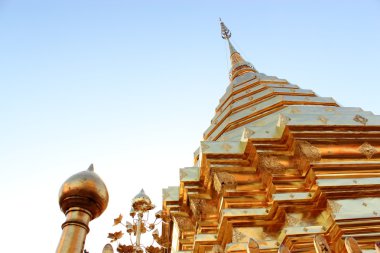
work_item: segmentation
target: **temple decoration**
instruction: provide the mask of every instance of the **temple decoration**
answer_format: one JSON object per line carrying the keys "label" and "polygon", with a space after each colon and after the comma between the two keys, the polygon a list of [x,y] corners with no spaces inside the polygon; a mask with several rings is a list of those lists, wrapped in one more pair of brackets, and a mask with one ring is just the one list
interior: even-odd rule
{"label": "temple decoration", "polygon": [[[151,223],[149,220],[149,212],[155,208],[150,199],[145,193],[143,189],[132,199],[132,206],[129,214],[132,218],[131,222],[127,221],[123,222],[123,216],[121,213],[114,221],[114,226],[123,226],[128,238],[129,243],[125,244],[120,241],[124,236],[125,234],[122,230],[108,234],[108,238],[111,239],[111,243],[116,241],[118,244],[116,250],[120,253],[141,253],[145,252],[150,253],[164,253],[168,246],[168,241],[163,234],[163,236],[159,236],[159,230],[156,228],[158,224],[162,223],[167,226],[170,221],[167,215],[161,211],[156,212],[154,216],[155,218]],[[141,236],[146,233],[150,233],[152,237],[152,243],[148,246],[144,246],[141,242]],[[107,244],[108,246],[107,252],[113,252],[111,244]]]}
{"label": "temple decoration", "polygon": [[[231,41],[231,30],[220,20],[222,38],[227,41],[231,60],[230,82],[216,109],[211,124],[204,133],[204,137],[194,155],[194,165],[180,169],[178,187],[174,186],[163,189],[163,211],[156,212],[154,221],[149,221],[149,214],[154,208],[150,198],[142,191],[133,198],[130,214],[132,221],[123,221],[122,214],[114,220],[114,226],[124,226],[123,230],[108,234],[112,244],[117,242],[117,252],[122,253],[261,253],[315,252],[320,253],[380,253],[380,116],[356,107],[341,107],[333,98],[317,96],[314,92],[290,83],[286,80],[260,73],[236,51]],[[86,236],[89,231],[88,224],[105,210],[108,202],[108,193],[103,181],[95,174],[91,165],[89,169],[71,177],[62,185],[59,196],[59,203],[67,218],[62,227],[62,235],[57,249],[57,253],[82,253]],[[142,243],[141,236],[150,232],[152,243],[147,246]],[[113,253],[113,248],[110,243],[103,247],[103,253]],[[162,226],[160,237],[157,227],[160,222]],[[129,243],[121,242],[129,236]]]}
{"label": "temple decoration", "polygon": [[252,72],[257,72],[254,68],[252,64],[244,60],[243,58],[233,45],[230,40],[231,36],[231,32],[222,21],[220,18],[221,31],[221,35],[223,39],[227,40],[229,46],[230,54],[231,65],[230,76],[231,81],[235,79],[236,77],[245,73]]}
{"label": "temple decoration", "polygon": [[380,151],[380,116],[356,107],[342,107],[333,98],[317,96],[312,90],[304,89],[283,79],[261,73],[242,57],[231,42],[231,30],[220,20],[222,38],[227,41],[231,60],[230,82],[216,109],[210,125],[204,133],[204,139],[194,153],[194,164],[180,169],[179,187],[169,187],[163,190],[163,210],[169,214],[173,222],[161,230],[171,240],[170,251],[180,253],[231,252],[235,253],[258,252],[272,253],[306,252],[331,253],[354,252],[372,253],[379,250],[380,232]]}
{"label": "temple decoration", "polygon": [[62,225],[62,234],[57,249],[56,253],[82,253],[84,249],[84,245],[87,233],[89,232],[89,222],[102,214],[107,206],[109,198],[107,188],[102,180],[94,171],[93,165],[91,164],[87,171],[83,171],[72,176],[65,181],[61,187],[59,193],[59,203],[62,211],[66,216],[66,220]]}

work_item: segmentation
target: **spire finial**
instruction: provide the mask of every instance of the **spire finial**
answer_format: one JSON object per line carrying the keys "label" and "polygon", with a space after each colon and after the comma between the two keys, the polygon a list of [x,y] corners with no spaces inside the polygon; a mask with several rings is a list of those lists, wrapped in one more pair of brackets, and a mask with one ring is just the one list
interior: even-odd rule
{"label": "spire finial", "polygon": [[231,36],[231,32],[226,26],[223,21],[219,17],[221,29],[221,37],[226,40],[227,40],[229,46],[230,54],[230,58],[232,67],[230,73],[230,80],[232,81],[234,78],[247,72],[257,72],[254,68],[250,63],[245,61],[241,55],[237,51],[232,44],[230,40]]}
{"label": "spire finial", "polygon": [[220,22],[221,30],[221,35],[223,39],[229,40],[230,36],[231,38],[231,33],[229,29],[226,27],[224,23],[221,19],[222,18],[219,18]]}
{"label": "spire finial", "polygon": [[94,168],[93,164],[90,164],[89,168],[86,170],[93,172],[94,172]]}

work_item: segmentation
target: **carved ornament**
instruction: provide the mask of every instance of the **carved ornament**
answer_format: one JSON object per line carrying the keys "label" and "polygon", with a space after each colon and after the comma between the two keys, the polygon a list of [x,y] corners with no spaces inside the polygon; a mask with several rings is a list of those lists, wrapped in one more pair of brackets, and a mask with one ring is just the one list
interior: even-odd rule
{"label": "carved ornament", "polygon": [[232,242],[235,243],[240,242],[246,238],[246,235],[241,232],[236,228],[233,229]]}
{"label": "carved ornament", "polygon": [[259,167],[271,173],[276,173],[280,174],[285,172],[286,170],[285,166],[284,165],[280,163],[279,159],[275,156],[267,155],[262,155],[261,157],[260,155]]}
{"label": "carved ornament", "polygon": [[180,216],[176,216],[178,217],[175,217],[176,223],[177,221],[178,226],[181,231],[192,231],[194,228],[193,224],[189,217]]}
{"label": "carved ornament", "polygon": [[300,222],[301,221],[297,218],[291,215],[287,214],[286,215],[285,220],[286,218],[286,224],[289,226],[295,226],[299,224]]}
{"label": "carved ornament", "polygon": [[321,154],[318,148],[314,146],[310,143],[306,141],[298,141],[298,147],[300,154],[307,158],[308,160],[312,162],[321,160]]}
{"label": "carved ornament", "polygon": [[225,172],[219,172],[214,174],[214,187],[217,192],[220,193],[223,188],[225,189],[226,188],[232,189],[236,187],[236,183],[235,178],[232,174]]}
{"label": "carved ornament", "polygon": [[366,125],[368,121],[368,119],[362,116],[357,114],[354,118],[353,120],[360,123],[364,125]]}
{"label": "carved ornament", "polygon": [[366,156],[368,158],[366,159],[370,159],[374,156],[373,155],[377,153],[377,149],[367,142],[363,143],[359,148],[359,152]]}
{"label": "carved ornament", "polygon": [[216,207],[209,203],[208,203],[206,199],[191,199],[190,203],[190,207],[194,214],[194,215],[199,216],[203,214],[210,214],[215,213],[216,209]]}
{"label": "carved ornament", "polygon": [[250,138],[255,132],[247,128],[246,129],[245,127],[244,132],[243,138],[246,139]]}

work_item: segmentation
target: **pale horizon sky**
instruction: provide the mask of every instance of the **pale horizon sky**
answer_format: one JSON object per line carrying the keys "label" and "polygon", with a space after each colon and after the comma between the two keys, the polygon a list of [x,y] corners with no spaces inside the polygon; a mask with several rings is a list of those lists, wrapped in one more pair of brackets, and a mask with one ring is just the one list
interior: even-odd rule
{"label": "pale horizon sky", "polygon": [[120,213],[128,215],[131,198],[143,188],[157,206],[161,206],[161,189],[170,185],[179,185],[179,168],[192,166],[193,155],[228,84],[228,47],[220,37],[219,16],[232,32],[232,40],[237,50],[261,72],[283,78],[305,89],[311,89],[321,96],[332,97],[342,106],[357,107],[380,114],[380,87],[378,77],[380,62],[380,0],[258,1],[187,1],[70,0],[64,1],[32,0],[0,0],[0,162],[1,174],[0,181],[2,204],[0,220],[4,230],[2,251],[17,251],[21,242],[31,252],[52,252],[56,249],[65,217],[59,210],[57,195],[60,186],[68,177],[87,168],[92,163],[107,185],[110,196],[109,206],[102,216],[89,224],[91,229],[85,247],[92,253],[100,252],[108,241],[107,233],[113,231],[113,219]]}

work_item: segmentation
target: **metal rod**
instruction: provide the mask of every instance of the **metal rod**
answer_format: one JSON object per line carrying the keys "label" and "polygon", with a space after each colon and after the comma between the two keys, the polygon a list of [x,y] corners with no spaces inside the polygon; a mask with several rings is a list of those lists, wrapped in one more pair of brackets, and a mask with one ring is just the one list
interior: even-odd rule
{"label": "metal rod", "polygon": [[140,247],[140,243],[141,231],[142,221],[143,213],[141,212],[139,212],[138,215],[137,231],[136,232],[136,246],[139,247]]}

